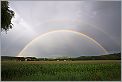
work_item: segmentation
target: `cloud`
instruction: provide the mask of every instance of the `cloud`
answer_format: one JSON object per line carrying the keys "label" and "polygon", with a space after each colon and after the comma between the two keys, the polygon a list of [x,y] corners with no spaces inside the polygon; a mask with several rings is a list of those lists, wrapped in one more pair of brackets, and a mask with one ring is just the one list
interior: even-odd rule
{"label": "cloud", "polygon": [[[85,34],[99,42],[102,46],[110,52],[119,52],[121,47],[121,2],[119,1],[95,1],[91,2],[85,1],[10,1],[10,6],[15,12],[15,17],[13,21],[14,26],[12,30],[8,31],[8,33],[6,34],[2,32],[1,35],[1,51],[2,55],[8,55],[15,56],[32,40],[39,35],[47,32],[53,30],[57,30],[68,29],[77,31]],[[52,45],[49,40],[44,40],[46,46],[43,46],[41,49],[42,53],[45,51],[45,54],[49,54],[45,50],[48,44]],[[78,40],[81,41],[78,39],[73,42],[72,46],[77,46],[74,50],[79,50],[78,48],[78,43],[81,44],[80,42],[77,43]],[[70,53],[74,54],[77,53],[73,51],[73,48],[71,50],[70,47],[67,51],[72,52]],[[83,49],[85,53],[86,50],[90,51],[90,49],[80,47],[80,49]],[[65,47],[63,47],[63,43],[64,45],[65,43],[64,41],[62,44],[62,47],[65,51]],[[56,42],[60,43],[60,39]],[[79,55],[84,53],[79,52]],[[70,42],[69,40],[66,42]],[[84,45],[86,47],[87,47],[87,43],[86,46]],[[54,47],[58,48],[57,46]],[[42,48],[45,47],[45,49]],[[54,36],[49,36],[52,37]]]}

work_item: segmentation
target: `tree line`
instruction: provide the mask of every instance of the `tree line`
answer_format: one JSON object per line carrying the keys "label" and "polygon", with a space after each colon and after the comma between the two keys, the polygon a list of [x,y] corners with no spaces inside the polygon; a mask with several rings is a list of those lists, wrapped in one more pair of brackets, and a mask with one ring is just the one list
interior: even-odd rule
{"label": "tree line", "polygon": [[121,53],[115,53],[113,54],[106,55],[94,56],[83,56],[72,58],[64,57],[60,57],[53,59],[55,58],[43,58],[29,57],[19,57],[5,56],[1,56],[1,60],[4,61],[10,61],[8,60],[13,61],[71,61],[84,60],[121,60]]}

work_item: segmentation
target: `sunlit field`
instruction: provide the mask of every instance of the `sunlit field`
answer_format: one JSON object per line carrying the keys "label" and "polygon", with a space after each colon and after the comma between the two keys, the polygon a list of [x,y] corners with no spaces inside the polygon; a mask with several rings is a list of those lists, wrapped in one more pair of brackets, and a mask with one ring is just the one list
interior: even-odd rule
{"label": "sunlit field", "polygon": [[121,79],[121,61],[119,60],[90,60],[88,61],[2,61],[1,64],[1,80],[4,81],[120,81]]}

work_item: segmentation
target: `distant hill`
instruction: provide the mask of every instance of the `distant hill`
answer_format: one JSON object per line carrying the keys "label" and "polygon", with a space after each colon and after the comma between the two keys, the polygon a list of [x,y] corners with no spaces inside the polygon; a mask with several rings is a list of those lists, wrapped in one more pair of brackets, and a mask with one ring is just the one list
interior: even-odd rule
{"label": "distant hill", "polygon": [[112,54],[105,55],[95,56],[81,56],[76,58],[76,59],[81,60],[121,60],[121,53],[114,53]]}

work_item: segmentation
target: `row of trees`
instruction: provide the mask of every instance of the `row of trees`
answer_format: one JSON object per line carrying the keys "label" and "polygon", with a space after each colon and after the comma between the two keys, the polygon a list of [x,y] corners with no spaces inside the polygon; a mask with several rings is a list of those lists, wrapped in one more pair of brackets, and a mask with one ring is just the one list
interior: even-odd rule
{"label": "row of trees", "polygon": [[1,60],[5,61],[8,60],[23,61],[65,61],[63,60],[67,61],[71,61],[84,60],[121,60],[121,53],[117,53],[113,54],[106,55],[96,56],[82,56],[74,58],[63,57],[59,58],[54,58],[56,59],[50,58],[43,58],[29,57],[15,57],[3,56],[2,55]]}

